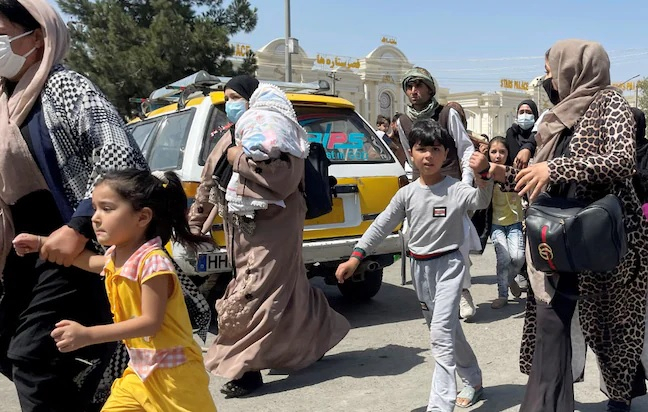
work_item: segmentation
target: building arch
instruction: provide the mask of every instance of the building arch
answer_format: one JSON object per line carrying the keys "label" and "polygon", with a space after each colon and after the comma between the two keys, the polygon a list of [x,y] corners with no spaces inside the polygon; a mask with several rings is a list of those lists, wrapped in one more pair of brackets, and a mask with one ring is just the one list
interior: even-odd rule
{"label": "building arch", "polygon": [[[265,53],[269,53],[284,56],[285,39],[281,38],[277,39],[273,40],[268,43],[257,51],[257,54]],[[296,55],[300,56],[304,58],[308,58],[308,56],[302,47],[298,44]]]}

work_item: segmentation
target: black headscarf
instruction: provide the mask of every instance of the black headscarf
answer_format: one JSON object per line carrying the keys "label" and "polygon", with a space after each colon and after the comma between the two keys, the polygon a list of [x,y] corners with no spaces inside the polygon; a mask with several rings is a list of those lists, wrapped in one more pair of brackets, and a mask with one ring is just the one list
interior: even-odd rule
{"label": "black headscarf", "polygon": [[232,78],[225,84],[225,89],[231,89],[233,90],[246,100],[249,101],[252,95],[259,85],[259,81],[251,76],[246,74],[242,75],[239,75]]}
{"label": "black headscarf", "polygon": [[637,147],[642,146],[647,142],[645,138],[646,134],[646,118],[644,112],[638,108],[632,106],[631,110],[636,123],[636,139]]}
{"label": "black headscarf", "polygon": [[516,113],[517,115],[517,112],[522,105],[528,105],[531,109],[536,120],[538,119],[539,115],[538,109],[536,103],[532,100],[524,100],[517,106]]}
{"label": "black headscarf", "polygon": [[[535,135],[530,128],[524,131],[517,123],[514,124],[507,130],[506,137],[507,144],[509,148],[509,153],[506,164],[508,165],[512,165],[515,158],[521,149],[529,149],[533,157],[536,148]],[[522,105],[528,105],[532,112],[536,121],[539,116],[537,106],[533,100],[524,100],[517,105],[516,115]]]}
{"label": "black headscarf", "polygon": [[645,138],[646,132],[646,121],[645,114],[638,108],[632,107],[631,110],[636,123],[636,152],[637,164],[636,166],[637,172],[633,177],[634,185],[640,200],[644,203],[648,201],[648,142]]}

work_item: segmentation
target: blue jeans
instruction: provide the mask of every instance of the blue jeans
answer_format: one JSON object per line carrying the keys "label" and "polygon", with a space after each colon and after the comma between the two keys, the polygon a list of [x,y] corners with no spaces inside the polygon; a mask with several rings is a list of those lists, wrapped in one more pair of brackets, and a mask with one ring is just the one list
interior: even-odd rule
{"label": "blue jeans", "polygon": [[508,289],[510,280],[514,278],[519,272],[525,261],[525,240],[523,235],[521,222],[506,226],[492,224],[491,238],[496,252],[498,293],[498,298],[508,298]]}

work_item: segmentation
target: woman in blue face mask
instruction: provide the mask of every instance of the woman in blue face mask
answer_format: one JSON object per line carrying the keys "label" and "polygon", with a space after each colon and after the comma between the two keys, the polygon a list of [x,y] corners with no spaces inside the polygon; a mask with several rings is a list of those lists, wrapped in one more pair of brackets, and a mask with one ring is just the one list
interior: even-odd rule
{"label": "woman in blue face mask", "polygon": [[529,161],[534,154],[536,148],[535,135],[532,131],[535,122],[538,118],[538,110],[536,104],[531,100],[525,100],[518,104],[516,122],[507,130],[506,139],[509,150],[508,156],[506,164],[512,165],[521,169],[526,167]]}
{"label": "woman in blue face mask", "polygon": [[227,82],[224,92],[226,100],[225,106],[225,110],[228,118],[232,123],[236,123],[249,106],[249,100],[252,94],[257,88],[259,83],[258,80],[248,75],[240,75],[235,77],[234,77]]}
{"label": "woman in blue face mask", "polygon": [[249,100],[260,83],[257,79],[249,75],[240,75],[232,78],[226,83],[224,91],[226,101],[225,106],[225,112],[229,121],[233,123],[216,144],[206,160],[201,177],[201,182],[197,190],[195,200],[189,211],[189,223],[193,233],[210,233],[212,218],[213,205],[209,201],[209,194],[216,184],[213,175],[218,160],[231,142],[234,132],[235,124],[249,107]]}

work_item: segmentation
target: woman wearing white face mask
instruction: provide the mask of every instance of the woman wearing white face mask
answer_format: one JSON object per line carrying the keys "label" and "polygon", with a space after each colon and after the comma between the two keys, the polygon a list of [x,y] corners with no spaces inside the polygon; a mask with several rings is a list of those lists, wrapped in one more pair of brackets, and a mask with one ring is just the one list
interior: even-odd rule
{"label": "woman wearing white face mask", "polygon": [[[96,176],[103,170],[127,168],[147,169],[146,163],[133,139],[125,132],[122,119],[100,91],[86,78],[60,65],[69,48],[69,36],[64,22],[46,0],[0,0],[0,187],[0,268],[5,293],[0,303],[0,372],[14,381],[23,411],[83,411],[88,409],[114,347],[110,343],[61,355],[50,335],[56,323],[68,318],[94,325],[113,322],[102,281],[83,271],[69,266],[94,237],[91,220],[93,212],[91,196]],[[42,235],[52,232],[52,236],[43,244],[41,255],[20,257],[10,248],[14,234],[31,232]]]}
{"label": "woman wearing white face mask", "polygon": [[538,110],[536,104],[531,100],[524,100],[518,105],[516,122],[507,130],[506,137],[507,144],[510,149],[507,161],[507,163],[513,165],[518,168],[525,168],[535,153],[536,146],[535,135],[532,131],[535,122],[538,117]]}

